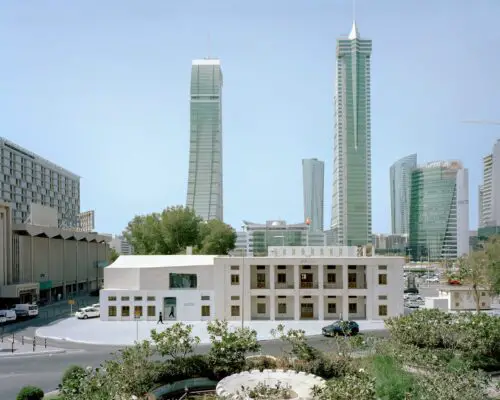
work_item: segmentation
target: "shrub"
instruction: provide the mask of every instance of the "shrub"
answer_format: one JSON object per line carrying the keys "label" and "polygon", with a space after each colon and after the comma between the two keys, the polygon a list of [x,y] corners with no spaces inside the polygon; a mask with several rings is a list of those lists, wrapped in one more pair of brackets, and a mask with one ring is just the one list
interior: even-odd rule
{"label": "shrub", "polygon": [[43,399],[44,395],[44,394],[43,390],[37,387],[31,386],[26,386],[21,389],[16,398],[16,400],[39,400]]}
{"label": "shrub", "polygon": [[404,370],[402,365],[392,357],[385,355],[377,355],[373,357],[371,366],[372,374],[376,380],[376,393],[378,398],[385,399],[403,399],[416,392],[416,388],[415,377],[410,373]]}
{"label": "shrub", "polygon": [[316,400],[341,400],[345,399],[368,400],[373,400],[376,398],[375,381],[371,376],[362,369],[357,371],[348,373],[345,377],[330,380],[327,384],[325,388],[319,388],[315,387],[313,390],[313,395]]}
{"label": "shrub", "polygon": [[59,386],[60,389],[64,388],[65,393],[78,393],[80,389],[80,385],[83,378],[84,380],[86,376],[86,370],[80,366],[76,365],[72,365],[66,369],[63,375],[61,383]]}
{"label": "shrub", "polygon": [[277,360],[272,357],[267,356],[263,355],[265,356],[257,356],[249,358],[246,359],[246,369],[249,370],[259,370],[261,371],[265,369],[276,369],[278,365],[278,364]]}
{"label": "shrub", "polygon": [[215,378],[214,374],[208,360],[207,356],[203,355],[195,355],[188,357],[168,360],[163,362],[155,364],[158,372],[158,382],[162,384],[168,384],[177,381],[192,378],[205,377],[211,379]]}
{"label": "shrub", "polygon": [[293,363],[292,368],[298,371],[301,371],[313,374],[328,380],[329,379],[341,377],[354,370],[353,360],[351,357],[330,355],[323,354],[319,357],[309,362],[300,361]]}

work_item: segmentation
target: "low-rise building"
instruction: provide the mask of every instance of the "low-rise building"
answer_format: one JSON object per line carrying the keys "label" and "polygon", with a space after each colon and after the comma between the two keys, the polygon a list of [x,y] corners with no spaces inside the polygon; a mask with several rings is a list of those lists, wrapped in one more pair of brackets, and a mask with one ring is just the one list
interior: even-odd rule
{"label": "low-rise building", "polygon": [[[466,286],[444,286],[439,289],[439,298],[443,298],[447,300],[448,311],[471,311],[476,310],[476,301],[472,289]],[[487,290],[479,291],[480,299],[480,310],[487,310],[491,309],[492,297]]]}
{"label": "low-rise building", "polygon": [[123,236],[116,236],[111,239],[111,240],[109,244],[111,248],[115,250],[117,254],[122,255],[130,255],[134,254],[133,247]]}
{"label": "low-rise building", "polygon": [[101,319],[118,321],[138,319],[157,320],[161,311],[164,320],[194,321],[219,319],[232,320],[318,320],[355,319],[379,320],[403,314],[403,271],[404,257],[374,257],[358,256],[358,248],[305,248],[281,247],[268,249],[272,256],[260,257],[244,257],[182,255],[160,256],[121,256],[112,264],[104,270],[104,289],[100,291]]}

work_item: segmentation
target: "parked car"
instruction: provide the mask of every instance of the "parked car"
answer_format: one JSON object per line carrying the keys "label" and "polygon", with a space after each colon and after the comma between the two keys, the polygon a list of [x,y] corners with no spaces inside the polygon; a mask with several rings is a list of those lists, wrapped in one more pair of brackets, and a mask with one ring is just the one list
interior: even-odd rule
{"label": "parked car", "polygon": [[411,287],[412,288],[408,288],[404,290],[404,293],[407,294],[419,294],[419,292],[417,288]]}
{"label": "parked car", "polygon": [[13,308],[13,309],[17,316],[21,318],[34,317],[38,316],[39,312],[38,307],[36,304],[16,304]]}
{"label": "parked car", "polygon": [[448,282],[448,284],[453,285],[460,285],[462,284],[460,280],[456,279],[449,279]]}
{"label": "parked car", "polygon": [[100,310],[100,303],[95,303],[94,305],[93,303],[91,307],[95,308]]}
{"label": "parked car", "polygon": [[327,336],[344,335],[344,336],[355,335],[359,333],[359,325],[354,321],[343,321],[341,320],[322,328],[322,332],[323,336]]}
{"label": "parked car", "polygon": [[440,281],[438,277],[429,277],[431,278],[427,278],[426,281],[430,283],[438,283]]}
{"label": "parked car", "polygon": [[0,310],[0,318],[2,318],[2,317],[6,319],[6,322],[12,322],[16,320],[17,318],[16,314],[14,310]]}
{"label": "parked car", "polygon": [[86,307],[78,310],[75,314],[75,316],[79,319],[85,319],[99,317],[100,313],[99,309],[98,309],[91,307]]}

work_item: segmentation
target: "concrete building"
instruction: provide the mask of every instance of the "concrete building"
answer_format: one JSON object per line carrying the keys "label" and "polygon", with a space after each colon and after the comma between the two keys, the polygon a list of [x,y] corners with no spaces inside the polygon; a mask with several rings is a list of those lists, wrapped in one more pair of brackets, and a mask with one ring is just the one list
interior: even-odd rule
{"label": "concrete building", "polygon": [[282,220],[270,220],[263,224],[244,221],[242,227],[244,229],[243,233],[237,233],[236,249],[244,248],[249,256],[261,256],[268,255],[268,246],[322,246],[326,245],[326,238],[324,232],[320,231],[312,231],[306,222],[297,224],[287,224],[287,222]]}
{"label": "concrete building", "polygon": [[479,227],[481,228],[491,226],[500,226],[500,140],[498,140],[493,147],[493,152],[483,158],[483,181],[479,188]]}
{"label": "concrete building", "polygon": [[12,219],[15,224],[28,223],[33,223],[30,218],[31,212],[30,208],[32,203],[50,207],[56,209],[58,226],[72,228],[77,227],[77,219],[80,212],[80,177],[65,169],[5,139],[0,137],[0,201],[12,204]]}
{"label": "concrete building", "polygon": [[80,213],[78,216],[78,227],[80,231],[87,232],[94,232],[95,230],[95,212],[94,210],[90,210]]}
{"label": "concrete building", "polygon": [[332,214],[331,227],[334,232],[333,237],[337,245],[355,246],[359,245],[363,246],[371,242],[372,228],[371,173],[371,85],[370,65],[372,46],[372,40],[360,38],[356,24],[353,23],[352,30],[348,37],[337,39],[337,62],[336,69],[335,112],[334,159],[332,201]]}
{"label": "concrete building", "polygon": [[101,319],[117,321],[139,319],[156,320],[161,311],[164,320],[194,321],[219,319],[232,320],[333,320],[340,319],[379,320],[403,314],[403,269],[404,259],[400,257],[358,257],[358,247],[328,248],[321,247],[313,250],[316,255],[305,256],[307,249],[279,246],[271,249],[278,256],[268,257],[231,257],[179,255],[173,256],[122,256],[104,270],[104,289],[100,291]]}
{"label": "concrete building", "polygon": [[0,251],[0,275],[1,279],[0,298],[5,303],[19,302],[24,303],[40,300],[48,301],[53,300],[60,294],[63,299],[72,294],[83,294],[93,289],[97,289],[102,282],[103,275],[102,268],[106,266],[109,259],[109,248],[107,244],[108,238],[94,233],[86,233],[71,231],[54,227],[48,227],[25,224],[12,224],[10,220],[10,207],[4,203],[0,208],[0,230],[1,234]]}
{"label": "concrete building", "polygon": [[381,255],[384,254],[391,255],[405,255],[408,242],[408,235],[395,235],[373,234],[372,237],[372,244],[377,253]]}
{"label": "concrete building", "polygon": [[134,251],[133,250],[133,246],[122,236],[116,236],[109,242],[110,248],[111,248],[115,250],[119,255],[133,255]]}
{"label": "concrete building", "polygon": [[412,261],[436,261],[444,259],[455,259],[469,252],[469,209],[468,172],[459,161],[439,161],[426,164],[412,171],[409,247]]}
{"label": "concrete building", "polygon": [[[460,286],[447,286],[439,288],[438,295],[437,297],[426,298],[425,308],[438,308],[444,311],[476,311],[476,304],[473,293],[470,287]],[[480,310],[488,310],[492,308],[493,297],[486,290],[480,292]]]}
{"label": "concrete building", "polygon": [[190,145],[187,199],[186,205],[194,211],[205,220],[217,219],[223,221],[223,174],[222,119],[222,92],[223,78],[220,61],[215,59],[204,59],[192,61],[190,99]]}
{"label": "concrete building", "polygon": [[390,168],[390,186],[391,208],[391,217],[392,235],[409,235],[409,229],[410,200],[411,192],[411,178],[412,170],[417,167],[417,154],[412,154],[401,159],[394,163]]}
{"label": "concrete building", "polygon": [[323,231],[324,220],[324,162],[315,158],[311,159],[302,159],[303,179],[304,218],[304,221],[310,221],[310,231],[314,232]]}

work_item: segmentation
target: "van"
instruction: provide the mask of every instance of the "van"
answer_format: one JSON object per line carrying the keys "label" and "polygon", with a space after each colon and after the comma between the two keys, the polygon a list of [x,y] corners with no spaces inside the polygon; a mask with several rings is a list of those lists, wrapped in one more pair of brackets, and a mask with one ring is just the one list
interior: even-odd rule
{"label": "van", "polygon": [[5,318],[6,320],[6,322],[12,322],[16,320],[17,318],[16,314],[14,310],[0,310],[0,318]]}
{"label": "van", "polygon": [[18,317],[34,317],[38,316],[39,313],[38,306],[34,304],[16,304],[13,308],[13,309]]}

